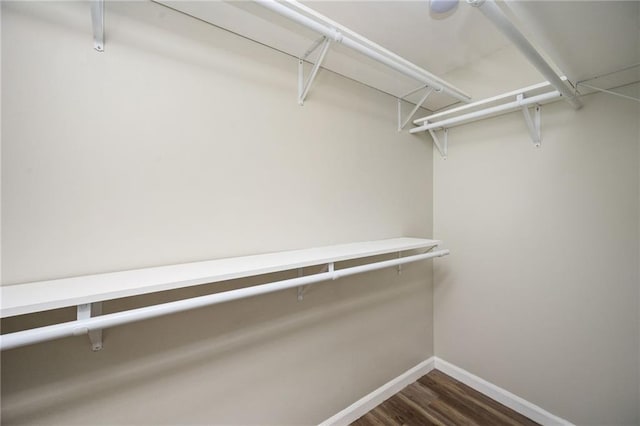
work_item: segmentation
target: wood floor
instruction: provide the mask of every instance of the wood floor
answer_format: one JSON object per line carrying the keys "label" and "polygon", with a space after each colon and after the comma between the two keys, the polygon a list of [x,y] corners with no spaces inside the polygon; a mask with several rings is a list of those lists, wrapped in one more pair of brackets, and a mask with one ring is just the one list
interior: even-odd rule
{"label": "wood floor", "polygon": [[352,424],[353,426],[408,425],[488,425],[492,426],[509,425],[536,425],[538,424],[437,370],[433,370],[372,410]]}

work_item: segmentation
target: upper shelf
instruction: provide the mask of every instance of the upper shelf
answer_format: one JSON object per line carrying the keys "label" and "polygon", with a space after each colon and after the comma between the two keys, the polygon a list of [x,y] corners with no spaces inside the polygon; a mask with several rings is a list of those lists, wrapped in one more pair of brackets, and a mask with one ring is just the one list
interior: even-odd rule
{"label": "upper shelf", "polygon": [[403,251],[435,247],[441,242],[436,240],[413,238],[396,238],[390,239],[330,246],[214,260],[158,267],[20,284],[1,287],[0,318],[71,306],[210,283],[347,260]]}
{"label": "upper shelf", "polygon": [[[438,112],[422,118],[415,119],[413,123],[418,126],[426,124],[427,122],[432,123],[438,121],[442,121],[449,116],[460,116],[470,112],[493,107],[508,102],[513,101],[518,95],[522,95],[528,98],[547,93],[553,90],[552,84],[547,81],[494,96],[453,108]],[[562,75],[561,80],[566,82],[567,78]]]}
{"label": "upper shelf", "polygon": [[[154,0],[154,2],[194,17],[203,22],[209,23],[312,63],[320,63],[322,67],[398,97],[403,97],[407,92],[426,85],[435,89],[425,104],[429,110],[439,109],[460,101],[469,102],[469,96],[459,89],[406,58],[406,49],[401,56],[391,51],[309,7],[294,0],[274,1],[275,0],[194,2],[170,0]],[[322,34],[331,41],[330,52],[320,61],[315,60],[318,55],[303,56]],[[420,99],[420,94],[408,96],[407,101],[415,103]],[[357,8],[359,16],[370,12],[372,8]],[[397,12],[407,9],[406,5],[393,6]],[[315,2],[312,7],[321,6]]]}
{"label": "upper shelf", "polygon": [[[538,133],[537,137],[532,135],[535,143],[539,147],[539,117],[537,117],[534,125],[531,117],[528,118],[528,107],[536,108],[539,115],[539,105],[563,98],[558,90],[553,90],[553,86],[548,82],[541,83],[457,107],[414,120],[414,124],[418,126],[411,129],[409,133],[416,133],[426,131],[432,132],[438,129],[447,129],[462,124],[519,110],[523,110],[527,123],[532,133]],[[562,82],[566,81],[566,77],[561,77]]]}

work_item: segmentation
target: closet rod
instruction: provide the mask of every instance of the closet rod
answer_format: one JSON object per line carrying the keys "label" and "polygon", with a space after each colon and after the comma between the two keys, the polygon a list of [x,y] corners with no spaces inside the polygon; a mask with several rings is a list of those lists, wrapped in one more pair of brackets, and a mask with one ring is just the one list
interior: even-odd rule
{"label": "closet rod", "polygon": [[[477,107],[510,98],[516,97],[519,95],[525,95],[529,92],[552,87],[549,82],[543,82],[512,91],[488,98],[483,99],[478,101],[432,114],[431,115],[419,118],[413,121],[416,126],[428,122],[433,122],[437,118],[441,118],[445,116],[454,114],[468,110],[472,110]],[[560,78],[564,81],[568,79],[564,76]]]}
{"label": "closet rod", "polygon": [[410,129],[410,133],[416,133],[441,128],[448,128],[464,122],[474,121],[486,117],[519,109],[530,105],[561,98],[562,94],[556,90],[548,93],[521,99],[511,102],[493,107],[483,109],[447,119],[430,123],[426,122],[421,126]]}
{"label": "closet rod", "polygon": [[447,255],[450,250],[444,249],[432,252],[336,270],[331,270],[327,272],[260,285],[156,305],[63,323],[7,334],[0,336],[0,350],[5,350],[56,339],[87,334],[92,331],[185,311],[189,310],[292,288],[340,278],[352,275]]}
{"label": "closet rod", "polygon": [[[258,4],[270,10],[331,39],[332,41],[340,43],[358,52],[390,67],[403,74],[431,87],[438,92],[443,92],[463,102],[470,102],[470,96],[416,65],[361,36],[355,34],[340,27],[332,21],[316,12],[309,9],[294,0],[286,0],[281,3],[275,0],[255,0]],[[311,14],[317,19],[310,18],[299,11]],[[316,19],[324,21],[319,23]],[[292,7],[285,6],[286,4]]]}

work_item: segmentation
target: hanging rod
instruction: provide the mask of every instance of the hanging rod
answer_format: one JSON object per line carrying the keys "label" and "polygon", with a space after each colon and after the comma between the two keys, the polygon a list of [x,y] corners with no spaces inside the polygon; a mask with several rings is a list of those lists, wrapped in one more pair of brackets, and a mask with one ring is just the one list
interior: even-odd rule
{"label": "hanging rod", "polygon": [[570,87],[566,85],[547,62],[500,8],[494,0],[467,0],[467,3],[479,9],[487,19],[491,21],[520,51],[553,86],[573,108],[577,109],[582,106],[580,101]]}
{"label": "hanging rod", "polygon": [[337,279],[357,274],[448,255],[450,251],[446,249],[358,266],[335,270],[332,263],[327,272],[285,280],[203,296],[99,316],[84,318],[69,322],[58,324],[7,334],[0,336],[0,350],[6,350],[56,339],[87,334],[102,329],[208,306],[283,290]]}
{"label": "hanging rod", "polygon": [[442,128],[449,128],[463,123],[475,121],[486,117],[511,112],[527,106],[559,99],[563,96],[559,91],[553,91],[551,92],[525,98],[520,95],[515,101],[487,108],[450,118],[432,122],[427,122],[431,117],[427,117],[421,122],[426,123],[421,126],[410,129],[410,133],[415,133]]}
{"label": "hanging rod", "polygon": [[[463,102],[470,102],[470,96],[454,86],[392,52],[346,28],[294,0],[285,0],[281,2],[274,0],[255,0],[258,4],[276,13],[300,24],[328,38],[334,42],[342,44],[403,74],[431,87],[436,91],[441,91]],[[311,19],[308,15],[314,16]]]}
{"label": "hanging rod", "polygon": [[[441,118],[449,115],[454,114],[480,106],[485,105],[509,98],[513,98],[519,95],[525,95],[530,92],[536,91],[542,89],[551,88],[551,83],[544,81],[546,82],[539,83],[491,97],[457,107],[442,111],[417,119],[412,122],[416,125],[420,125],[428,121],[432,122],[437,118]],[[560,78],[564,81],[568,80],[565,75]]]}

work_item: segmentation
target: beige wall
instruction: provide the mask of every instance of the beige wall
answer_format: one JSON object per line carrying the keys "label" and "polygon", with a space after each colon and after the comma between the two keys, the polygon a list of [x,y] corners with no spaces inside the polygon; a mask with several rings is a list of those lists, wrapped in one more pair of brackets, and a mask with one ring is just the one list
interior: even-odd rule
{"label": "beige wall", "polygon": [[[85,2],[62,3],[2,2],[2,260],[4,284],[90,273],[405,235],[430,237],[432,230],[432,151],[427,139],[396,133],[394,98],[330,73],[322,71],[304,108],[296,104],[296,59],[151,3],[108,2],[106,14],[106,53],[92,51],[89,9]],[[432,355],[431,267],[428,263],[406,266],[400,276],[392,269],[315,286],[299,304],[294,290],[106,330],[104,351],[91,353],[87,339],[80,336],[2,353],[2,424],[22,423],[57,424],[189,424],[298,424],[320,422],[387,381]],[[34,316],[2,323],[5,331],[52,319]],[[105,306],[110,311],[146,300],[127,300]],[[56,318],[72,319],[72,310],[55,311]],[[176,294],[154,296],[156,300],[174,298]]]}
{"label": "beige wall", "polygon": [[[607,95],[592,95],[584,98],[584,107],[577,112],[561,102],[542,107],[542,149],[534,149],[520,112],[450,129],[448,160],[434,156],[434,236],[445,241],[452,254],[436,264],[434,272],[435,346],[436,355],[522,397],[563,418],[581,425],[638,424],[638,393],[639,189],[639,104]],[[486,91],[503,79],[514,88],[537,81],[520,58],[507,52],[499,52],[479,63],[476,70],[458,70],[456,76],[462,81],[484,75],[491,76]]]}

